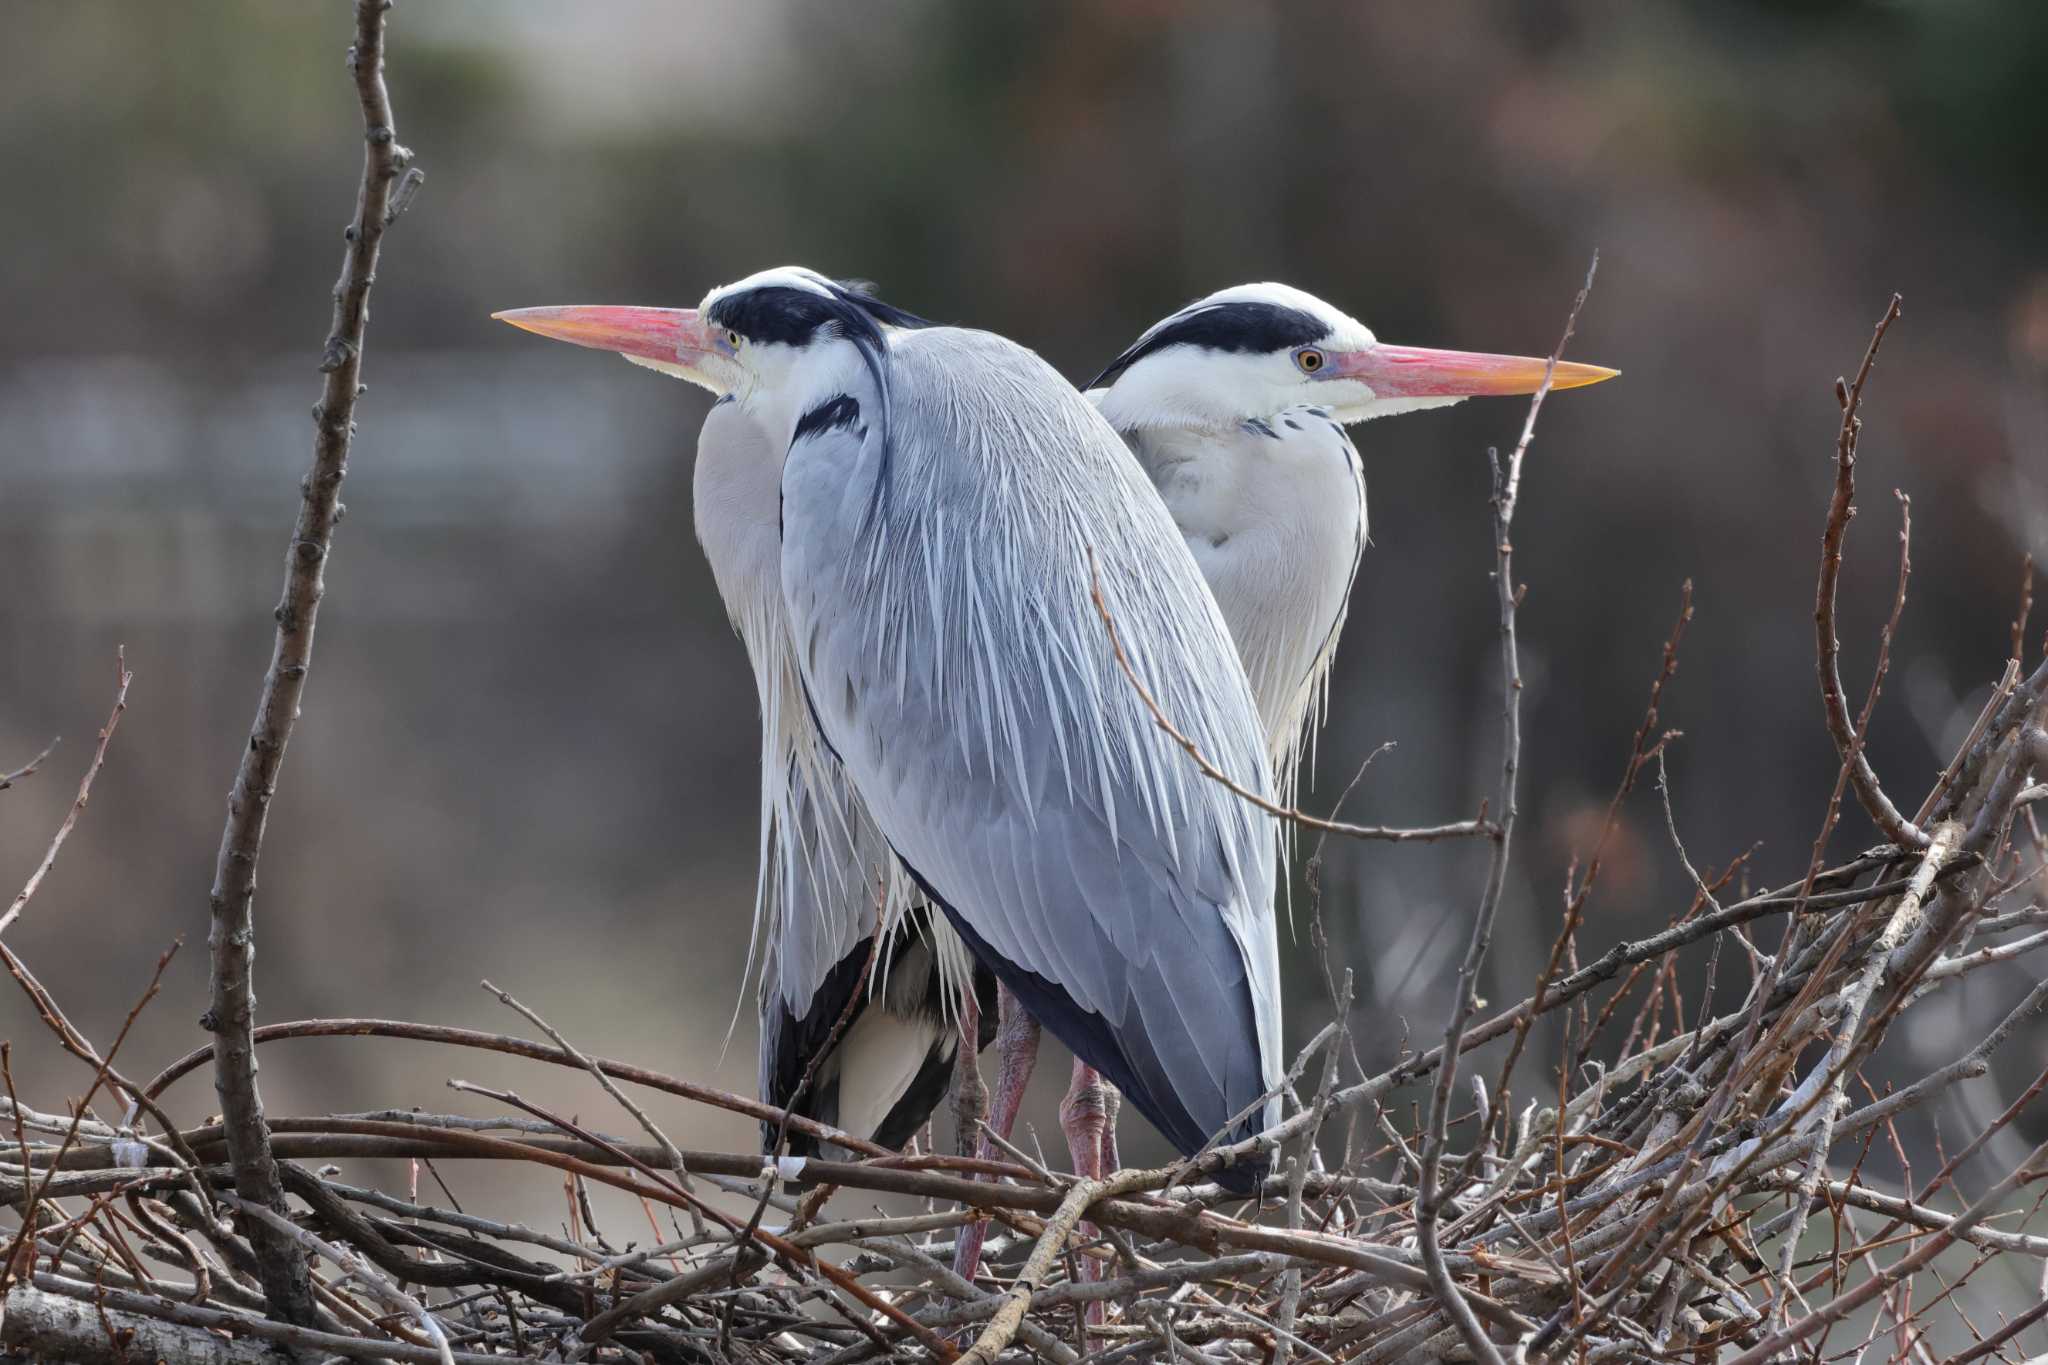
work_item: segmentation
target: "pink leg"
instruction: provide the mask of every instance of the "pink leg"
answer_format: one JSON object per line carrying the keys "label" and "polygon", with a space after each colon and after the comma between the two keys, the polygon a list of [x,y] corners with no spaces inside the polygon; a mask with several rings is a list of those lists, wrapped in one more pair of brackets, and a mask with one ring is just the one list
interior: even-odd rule
{"label": "pink leg", "polygon": [[[995,1045],[998,1058],[998,1075],[988,1117],[988,1128],[1005,1139],[1010,1136],[1035,1064],[1041,1029],[1006,987],[999,990],[999,1019]],[[977,1272],[987,1224],[983,1221],[961,1227],[957,1241],[953,1269],[971,1284]],[[1002,1159],[994,1143],[985,1133],[978,1144],[977,1155],[984,1160]]]}
{"label": "pink leg", "polygon": [[1085,1179],[1096,1179],[1107,1173],[1103,1167],[1104,1140],[1110,1111],[1110,1097],[1115,1092],[1095,1070],[1076,1057],[1073,1064],[1070,1087],[1061,1105],[1061,1121],[1068,1143],[1075,1174]]}
{"label": "pink leg", "polygon": [[[1069,1090],[1061,1105],[1061,1118],[1075,1172],[1084,1179],[1098,1179],[1118,1169],[1113,1123],[1121,1102],[1120,1094],[1093,1069],[1076,1057]],[[1078,1261],[1082,1279],[1100,1278],[1100,1263],[1089,1256]],[[1089,1304],[1087,1322],[1097,1325],[1105,1319],[1105,1305],[1099,1301]],[[1085,1222],[1079,1228],[1080,1239],[1090,1242],[1098,1235],[1093,1225]]]}
{"label": "pink leg", "polygon": [[1122,1101],[1121,1092],[1114,1087],[1105,1084],[1103,1088],[1105,1099],[1105,1116],[1100,1145],[1102,1174],[1107,1175],[1120,1171],[1121,1166],[1116,1129]]}
{"label": "pink leg", "polygon": [[988,1115],[988,1090],[982,1079],[978,1062],[980,1023],[980,1014],[977,996],[971,983],[962,992],[959,1017],[959,1036],[953,1106],[956,1129],[956,1149],[961,1156],[971,1155],[977,1148],[979,1126]]}

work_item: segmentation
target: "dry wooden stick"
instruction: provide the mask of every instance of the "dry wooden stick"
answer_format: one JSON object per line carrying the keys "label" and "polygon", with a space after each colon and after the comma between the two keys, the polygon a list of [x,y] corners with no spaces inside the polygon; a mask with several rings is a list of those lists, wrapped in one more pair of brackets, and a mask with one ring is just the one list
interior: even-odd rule
{"label": "dry wooden stick", "polygon": [[[287,553],[284,590],[277,608],[274,650],[231,792],[210,898],[213,997],[204,1023],[214,1035],[215,1078],[238,1192],[243,1199],[283,1213],[284,1195],[265,1126],[254,1057],[253,906],[264,828],[287,744],[300,710],[328,557],[341,513],[339,494],[352,442],[370,294],[384,230],[405,204],[392,194],[402,174],[411,188],[419,182],[408,151],[398,144],[384,74],[385,17],[392,0],[355,0],[355,37],[348,59],[364,124],[365,153],[354,218],[345,232],[344,262],[334,293],[333,319],[319,366],[326,377],[314,413],[314,451]],[[266,1222],[249,1223],[267,1300],[276,1314],[301,1327],[317,1321],[307,1260],[301,1248]]]}
{"label": "dry wooden stick", "polygon": [[1851,723],[1839,669],[1839,643],[1835,631],[1836,599],[1846,529],[1854,515],[1855,469],[1863,393],[1886,333],[1900,315],[1901,296],[1895,294],[1877,325],[1853,382],[1837,380],[1836,391],[1842,414],[1836,445],[1836,482],[1825,527],[1815,609],[1816,662],[1827,725],[1861,804],[1887,839],[1900,848],[1917,850],[1926,847],[1927,835],[1899,812],[1884,792],[1865,754],[1863,741]]}
{"label": "dry wooden stick", "polygon": [[[37,890],[86,807],[94,780],[104,763],[109,742],[125,708],[128,690],[133,674],[125,667],[125,650],[117,647],[116,690],[113,706],[106,725],[100,730],[97,745],[74,800],[36,868],[4,914],[0,914],[0,934],[12,925]],[[33,772],[54,747],[54,740],[51,748],[47,748],[26,766],[0,779],[0,789]]]}
{"label": "dry wooden stick", "polygon": [[1247,788],[1216,766],[1199,745],[1172,721],[1137,674],[1122,645],[1120,633],[1103,595],[1092,547],[1088,550],[1092,601],[1106,629],[1116,663],[1153,718],[1155,725],[1189,755],[1201,774],[1262,811],[1293,824],[1331,834],[1371,841],[1408,842],[1435,842],[1443,839],[1498,836],[1498,827],[1483,818],[1424,827],[1364,826],[1313,816],[1294,807],[1281,805]]}
{"label": "dry wooden stick", "polygon": [[991,1365],[1015,1337],[1026,1311],[1054,1261],[1086,1211],[1094,1203],[1141,1187],[1161,1173],[1132,1168],[1100,1180],[1081,1180],[1071,1187],[1046,1223],[1045,1229],[988,1325],[970,1350],[959,1357],[963,1365]]}
{"label": "dry wooden stick", "polygon": [[1440,1176],[1454,1087],[1466,1026],[1477,1005],[1479,979],[1490,945],[1494,922],[1503,894],[1517,813],[1521,741],[1520,699],[1522,686],[1516,630],[1520,594],[1513,582],[1512,528],[1522,465],[1533,438],[1537,416],[1552,386],[1556,365],[1569,341],[1594,280],[1599,259],[1596,251],[1529,409],[1519,441],[1503,470],[1495,455],[1492,506],[1494,571],[1503,676],[1503,751],[1496,809],[1498,828],[1494,834],[1485,886],[1458,976],[1423,1137],[1415,1218],[1416,1240],[1432,1289],[1473,1356],[1485,1365],[1504,1365],[1502,1356],[1449,1271],[1437,1234],[1443,1191]]}
{"label": "dry wooden stick", "polygon": [[41,765],[55,749],[59,740],[54,738],[51,743],[27,763],[11,772],[0,773],[0,791],[4,791],[19,781],[35,774]]}

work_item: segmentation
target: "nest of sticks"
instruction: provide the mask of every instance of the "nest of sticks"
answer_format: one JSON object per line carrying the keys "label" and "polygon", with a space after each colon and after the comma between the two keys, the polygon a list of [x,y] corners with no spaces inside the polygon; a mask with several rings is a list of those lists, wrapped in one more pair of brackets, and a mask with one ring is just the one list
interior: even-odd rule
{"label": "nest of sticks", "polygon": [[[2048,1146],[1983,1170],[2048,1083],[2047,1070],[1923,1181],[1912,1179],[1899,1127],[2048,1014],[2048,981],[2001,1005],[2002,1021],[1947,1060],[1878,1093],[1860,1073],[1902,1018],[1983,970],[2048,946],[2038,886],[2048,855],[2033,809],[2048,796],[2048,663],[2026,675],[2024,603],[2009,665],[1968,737],[1910,820],[1886,796],[1862,749],[1909,579],[1910,508],[1902,497],[1898,588],[1868,699],[1852,718],[1836,665],[1834,589],[1854,500],[1858,407],[1896,300],[1841,399],[1842,419],[1816,599],[1817,675],[1842,766],[1803,877],[1748,894],[1744,862],[1698,871],[1663,811],[1693,892],[1651,937],[1581,951],[1583,913],[1622,803],[1664,782],[1658,712],[1691,612],[1688,590],[1596,848],[1570,882],[1556,939],[1519,1004],[1489,1013],[1477,995],[1511,847],[1520,741],[1511,522],[1540,392],[1515,450],[1497,466],[1490,512],[1505,676],[1501,789],[1476,820],[1416,829],[1367,828],[1277,811],[1323,834],[1382,839],[1469,838],[1486,851],[1488,873],[1440,1043],[1367,1075],[1349,1041],[1349,975],[1331,972],[1332,1021],[1293,1059],[1283,1124],[1252,1142],[1205,1151],[1176,1166],[1077,1182],[1005,1143],[1008,1161],[880,1149],[745,1098],[584,1051],[511,996],[534,1037],[367,1018],[255,1024],[249,974],[261,819],[295,717],[352,428],[370,284],[381,239],[419,187],[410,153],[396,143],[382,73],[386,0],[358,0],[351,65],[367,128],[364,174],[321,369],[326,376],[272,658],[224,833],[213,907],[211,1039],[147,1082],[119,1069],[120,1046],[157,991],[153,980],[104,1050],[83,1035],[4,939],[0,958],[91,1085],[68,1104],[21,1098],[1,1048],[0,1185],[11,1208],[0,1346],[39,1360],[200,1362],[302,1360],[687,1362],[1050,1361],[1785,1361],[1857,1356],[1883,1335],[1892,1358],[1931,1361],[1934,1315],[1948,1313],[1946,1365],[2006,1354],[2048,1311],[2048,1298],[1995,1324],[1971,1322],[1956,1291],[1988,1265],[2014,1257],[2031,1284],[2048,1252],[2035,1212],[2048,1191]],[[274,1040],[315,1036],[437,1044],[587,1072],[615,1108],[608,1124],[583,1123],[501,1090],[455,1083],[494,1106],[490,1119],[420,1112],[267,1117],[255,1099],[254,1050]],[[845,1160],[765,1161],[758,1153],[680,1150],[632,1096],[653,1091],[832,1140]],[[418,1171],[480,1161],[511,1163],[569,1194],[570,1220],[557,1232],[539,1231],[418,1190]],[[126,671],[76,801],[0,932],[26,908],[82,811],[126,701]],[[1859,858],[1823,867],[1823,852],[1852,796],[1884,840]],[[648,1232],[629,1241],[600,1229],[591,1193],[645,1209]],[[1225,1193],[1213,1173],[1258,1155],[1272,1167],[1257,1201]],[[403,1158],[403,1192],[349,1183],[339,1162]],[[970,1285],[950,1270],[954,1238],[987,1221],[983,1275]],[[221,1114],[194,1125],[180,1078],[212,1070]],[[1680,955],[1705,965],[1706,990],[1689,1008],[1679,993]],[[1904,1182],[1867,1173],[1872,1148],[1895,1154]],[[1529,1045],[1538,1020],[1561,1040],[1540,1060]]]}

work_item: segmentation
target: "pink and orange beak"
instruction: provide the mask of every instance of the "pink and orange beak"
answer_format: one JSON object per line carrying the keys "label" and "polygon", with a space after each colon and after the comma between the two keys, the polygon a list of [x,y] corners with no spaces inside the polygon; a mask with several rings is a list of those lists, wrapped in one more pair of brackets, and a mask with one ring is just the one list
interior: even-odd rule
{"label": "pink and orange beak", "polygon": [[721,351],[721,345],[695,309],[587,305],[525,308],[493,313],[493,318],[545,337],[672,365],[690,366],[707,356]]}
{"label": "pink and orange beak", "polygon": [[[1369,386],[1378,399],[1400,398],[1500,396],[1532,394],[1542,386],[1549,360],[1538,358],[1375,344],[1360,350],[1334,353],[1319,377],[1355,379]],[[1558,361],[1550,384],[1554,390],[1592,385],[1617,376],[1619,370],[1574,362]]]}

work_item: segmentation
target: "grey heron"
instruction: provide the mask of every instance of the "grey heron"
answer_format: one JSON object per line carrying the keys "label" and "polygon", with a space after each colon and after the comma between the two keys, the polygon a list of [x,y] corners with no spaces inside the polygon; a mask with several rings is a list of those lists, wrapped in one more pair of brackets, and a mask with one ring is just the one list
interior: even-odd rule
{"label": "grey heron", "polygon": [[[1317,297],[1281,283],[1254,283],[1220,290],[1177,310],[1147,330],[1086,386],[1088,396],[1130,447],[1167,506],[1230,628],[1264,725],[1275,791],[1292,806],[1303,746],[1325,708],[1329,674],[1368,533],[1364,469],[1345,427],[1368,419],[1452,404],[1474,396],[1531,394],[1542,384],[1549,362],[1539,358],[1382,344],[1365,325]],[[1038,1028],[1006,997],[997,1038],[998,1076],[990,1127],[1006,1137],[1035,1056]],[[1062,1109],[1070,1143],[1100,1142],[1096,1168],[1115,1167],[1115,1097],[1078,1066]],[[1603,367],[1558,361],[1551,381],[1555,389],[1595,384],[1617,372]],[[972,1275],[972,1246],[968,1251],[955,1268]]]}
{"label": "grey heron", "polygon": [[[1232,630],[1265,726],[1278,791],[1291,805],[1302,747],[1323,707],[1330,668],[1368,530],[1363,466],[1345,427],[1369,419],[1455,404],[1473,396],[1533,394],[1550,363],[1540,358],[1382,344],[1364,324],[1311,294],[1283,284],[1259,283],[1223,289],[1190,304],[1151,327],[1086,386],[1091,400],[1127,442],[1172,514]],[[1594,384],[1618,373],[1606,367],[1559,361],[1551,382],[1556,390]]]}
{"label": "grey heron", "polygon": [[[544,336],[619,353],[632,362],[703,385],[718,396],[700,431],[693,481],[694,524],[718,590],[754,673],[761,718],[761,837],[755,937],[760,953],[759,1095],[768,1103],[889,1147],[902,1147],[935,1109],[949,1082],[959,1037],[962,992],[974,991],[968,1024],[984,1047],[995,1030],[995,979],[915,891],[862,802],[822,743],[803,695],[780,589],[781,447],[733,393],[743,377],[731,367],[678,361],[675,350],[688,319],[676,310],[602,307],[514,309],[499,318]],[[882,327],[924,326],[923,320],[876,299],[862,286],[833,281],[800,267],[785,267],[866,312]],[[817,1140],[794,1131],[787,1138],[792,1156],[817,1154]],[[764,1149],[775,1143],[777,1123],[763,1124]],[[872,962],[874,996],[862,990]]]}
{"label": "grey heron", "polygon": [[[506,319],[550,335],[616,350],[725,392],[781,460],[781,586],[806,709],[906,868],[988,968],[1084,1061],[1105,1074],[1185,1153],[1219,1133],[1255,1133],[1277,1114],[1279,1023],[1277,946],[1270,912],[1276,846],[1265,816],[1197,771],[1156,726],[1120,672],[1090,600],[1098,580],[1136,665],[1211,760],[1255,792],[1271,789],[1259,716],[1224,622],[1175,526],[1108,425],[1037,356],[993,335],[959,329],[886,330],[872,307],[813,273],[778,269],[711,293],[699,310],[528,309]],[[1256,1162],[1224,1175],[1241,1189],[1257,1180]]]}

